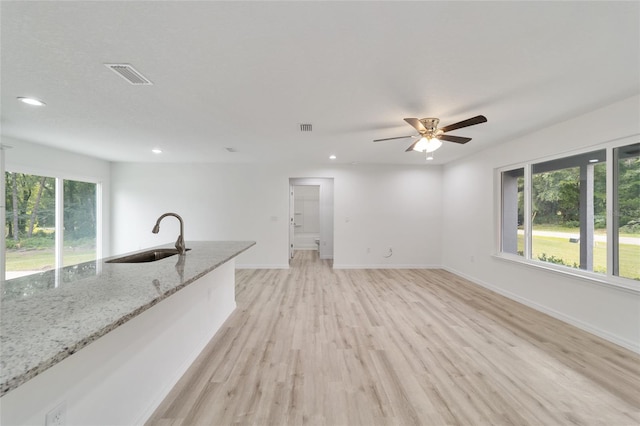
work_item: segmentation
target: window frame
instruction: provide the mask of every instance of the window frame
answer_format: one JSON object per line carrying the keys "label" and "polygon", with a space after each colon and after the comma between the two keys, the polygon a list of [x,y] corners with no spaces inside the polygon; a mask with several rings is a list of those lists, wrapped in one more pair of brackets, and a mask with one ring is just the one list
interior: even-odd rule
{"label": "window frame", "polygon": [[[518,224],[517,222],[519,205],[516,205],[515,213],[516,225],[515,241],[512,240],[513,233],[511,231],[509,245],[513,245],[515,242],[515,253],[511,251],[506,251],[506,229],[511,227],[505,225],[505,220],[507,215],[505,211],[513,209],[505,209],[505,199],[508,195],[505,189],[505,176],[509,175],[511,179],[510,189],[515,185],[516,204],[518,201],[518,184],[517,180],[521,177],[523,178],[523,229],[526,212],[524,208],[524,203],[526,200],[524,193],[526,186],[524,182],[525,174],[525,167],[515,167],[508,170],[503,171],[499,173],[500,187],[500,216],[499,225],[500,229],[499,250],[502,253],[506,253],[516,255],[521,257],[525,257],[525,248],[523,248],[523,255],[518,254],[517,245],[518,247]],[[514,217],[513,211],[509,217],[511,221]],[[520,175],[520,170],[522,170],[522,175]],[[513,194],[513,191],[508,191],[512,194]]]}
{"label": "window frame", "polygon": [[[590,282],[623,289],[630,290],[635,293],[640,293],[640,282],[632,279],[613,274],[619,271],[613,266],[617,263],[618,240],[613,241],[617,234],[614,226],[617,222],[614,209],[618,209],[615,198],[616,192],[614,174],[616,170],[614,150],[621,147],[640,143],[640,135],[636,134],[584,147],[578,150],[573,150],[498,167],[494,169],[495,232],[494,251],[493,256],[496,258],[562,274],[586,280]],[[606,172],[606,222],[607,248],[606,253],[607,269],[606,274],[558,265],[532,258],[532,222],[531,218],[532,208],[532,165],[587,153],[598,150],[605,150]],[[502,179],[503,173],[512,171],[524,168],[524,256],[502,251],[503,237],[503,196]]]}

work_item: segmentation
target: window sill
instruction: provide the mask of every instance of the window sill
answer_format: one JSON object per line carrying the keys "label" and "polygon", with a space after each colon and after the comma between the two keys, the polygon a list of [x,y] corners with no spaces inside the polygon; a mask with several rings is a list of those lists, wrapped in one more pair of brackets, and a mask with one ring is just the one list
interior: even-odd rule
{"label": "window sill", "polygon": [[591,284],[595,284],[628,292],[636,295],[640,294],[640,282],[629,279],[605,275],[592,272],[579,270],[564,266],[556,265],[545,262],[525,259],[520,256],[504,253],[496,253],[491,256],[504,261],[521,264],[535,269],[548,271],[554,273],[567,277],[576,278]]}

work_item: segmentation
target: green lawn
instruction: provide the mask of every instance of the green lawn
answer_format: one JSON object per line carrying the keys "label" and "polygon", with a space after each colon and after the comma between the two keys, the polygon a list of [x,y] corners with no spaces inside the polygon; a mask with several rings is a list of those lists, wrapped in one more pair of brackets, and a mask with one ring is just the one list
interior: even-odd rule
{"label": "green lawn", "polygon": [[[546,224],[535,224],[535,231],[549,231],[567,233],[576,234],[580,234],[579,228],[575,228],[558,225]],[[640,234],[636,233],[631,233],[619,232],[619,237],[640,237]],[[594,229],[594,235],[606,235],[607,232],[606,229]],[[522,231],[522,225],[518,228]]]}
{"label": "green lawn", "polygon": [[[532,243],[532,258],[537,259],[544,253],[548,257],[554,256],[563,260],[567,265],[579,264],[579,244],[569,242],[568,238],[561,238],[534,236]],[[620,244],[619,250],[620,264],[620,276],[633,279],[640,280],[640,246],[636,245]],[[594,249],[594,271],[604,273],[606,273],[606,243],[596,242]],[[518,251],[524,251],[524,236],[518,235]]]}
{"label": "green lawn", "polygon": [[[22,250],[6,250],[6,271],[42,271],[55,268],[55,257],[53,247],[46,249]],[[63,261],[65,265],[72,265],[88,261],[95,260],[96,254],[95,248],[89,247],[83,247],[81,248],[65,249],[63,252]]]}

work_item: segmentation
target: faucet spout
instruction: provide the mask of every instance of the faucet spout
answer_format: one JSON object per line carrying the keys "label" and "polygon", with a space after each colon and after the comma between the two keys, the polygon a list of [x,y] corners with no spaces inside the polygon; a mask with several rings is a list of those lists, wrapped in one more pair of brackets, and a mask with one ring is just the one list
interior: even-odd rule
{"label": "faucet spout", "polygon": [[152,230],[152,233],[157,234],[159,230],[160,223],[165,217],[170,216],[176,217],[180,223],[180,233],[175,244],[176,249],[177,249],[179,254],[182,255],[186,252],[186,249],[184,239],[184,223],[182,218],[178,214],[169,212],[162,215],[158,218],[155,225]]}

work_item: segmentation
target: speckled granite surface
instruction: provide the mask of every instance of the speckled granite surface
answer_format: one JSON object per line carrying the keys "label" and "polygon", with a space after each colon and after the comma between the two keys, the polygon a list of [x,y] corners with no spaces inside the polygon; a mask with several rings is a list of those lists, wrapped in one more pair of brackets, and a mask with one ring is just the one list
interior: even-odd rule
{"label": "speckled granite surface", "polygon": [[188,242],[187,247],[192,249],[183,256],[176,255],[155,262],[132,264],[105,263],[109,258],[10,280],[3,282],[1,287],[2,297],[0,309],[0,362],[1,396],[54,365],[184,287],[251,247],[256,242],[242,241],[217,242]]}

